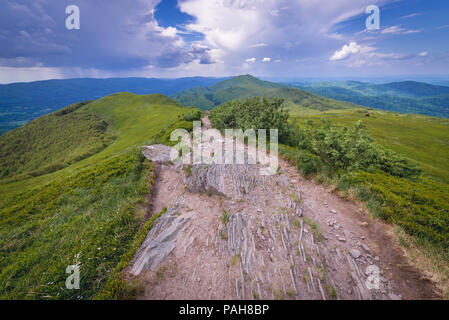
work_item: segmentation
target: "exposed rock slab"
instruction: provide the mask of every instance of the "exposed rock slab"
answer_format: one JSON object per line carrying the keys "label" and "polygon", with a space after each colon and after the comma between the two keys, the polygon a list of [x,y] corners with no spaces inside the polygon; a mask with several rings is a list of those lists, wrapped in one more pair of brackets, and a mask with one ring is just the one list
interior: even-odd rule
{"label": "exposed rock slab", "polygon": [[177,216],[179,208],[178,206],[169,209],[162,216],[155,220],[153,229],[148,234],[145,240],[138,251],[130,272],[135,276],[137,276],[147,271],[153,271],[163,262],[176,246],[177,240],[182,236],[183,230],[190,218],[189,216]]}
{"label": "exposed rock slab", "polygon": [[254,167],[246,165],[231,165],[215,164],[207,165],[202,164],[198,165],[194,165],[191,169],[191,174],[185,177],[185,184],[188,190],[192,192],[207,193],[222,195],[233,198],[241,198],[249,194],[254,189],[257,179],[258,170],[254,165]]}
{"label": "exposed rock slab", "polygon": [[154,144],[156,145],[152,145],[144,147],[143,153],[146,158],[154,162],[167,163],[171,161],[171,159],[170,154],[173,148],[165,145],[159,144]]}

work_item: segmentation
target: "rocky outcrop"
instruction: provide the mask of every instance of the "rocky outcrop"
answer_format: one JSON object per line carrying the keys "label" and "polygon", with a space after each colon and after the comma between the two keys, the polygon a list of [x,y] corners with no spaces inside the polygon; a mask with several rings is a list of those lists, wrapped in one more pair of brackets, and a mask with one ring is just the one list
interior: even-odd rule
{"label": "rocky outcrop", "polygon": [[186,215],[180,216],[177,215],[179,210],[180,204],[176,206],[168,209],[166,213],[161,216],[154,221],[154,226],[147,236],[145,240],[138,251],[130,272],[132,275],[137,276],[147,271],[153,271],[161,264],[174,249],[178,240],[183,235],[184,228],[190,219],[190,216]]}
{"label": "rocky outcrop", "polygon": [[160,144],[156,144],[154,145],[146,146],[142,152],[146,158],[154,162],[165,163],[171,162],[170,154],[173,148],[165,145]]}
{"label": "rocky outcrop", "polygon": [[184,182],[188,190],[192,192],[205,193],[209,193],[227,196],[227,197],[240,199],[245,197],[245,195],[249,195],[256,185],[258,171],[256,166],[240,165],[213,164],[209,165],[200,164],[192,166],[189,173],[185,178]]}

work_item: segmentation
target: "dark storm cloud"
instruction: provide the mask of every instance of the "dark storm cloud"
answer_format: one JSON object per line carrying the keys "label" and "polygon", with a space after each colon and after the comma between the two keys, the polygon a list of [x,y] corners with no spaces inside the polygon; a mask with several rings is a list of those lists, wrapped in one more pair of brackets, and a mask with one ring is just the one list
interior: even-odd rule
{"label": "dark storm cloud", "polygon": [[[154,18],[152,11],[160,0],[123,0],[119,1],[101,0],[8,0],[2,6],[0,13],[0,62],[1,66],[28,67],[34,66],[59,67],[74,67],[116,70],[138,68],[150,65],[163,68],[172,67],[198,59],[207,62],[207,51],[198,52],[186,45],[179,36],[165,33]],[[66,6],[76,4],[80,8],[81,18],[81,30],[66,30],[65,21],[68,16],[65,12]]]}

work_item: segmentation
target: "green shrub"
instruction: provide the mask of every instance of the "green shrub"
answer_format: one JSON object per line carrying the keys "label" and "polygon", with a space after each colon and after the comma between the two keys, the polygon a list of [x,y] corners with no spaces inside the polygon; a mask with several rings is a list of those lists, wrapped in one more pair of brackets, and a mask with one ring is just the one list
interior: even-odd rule
{"label": "green shrub", "polygon": [[178,141],[171,141],[170,138],[172,132],[177,129],[183,129],[189,132],[193,132],[193,123],[190,121],[180,120],[167,127],[158,134],[155,137],[153,142],[164,144],[170,146],[174,146],[180,142]]}
{"label": "green shrub", "polygon": [[251,129],[255,129],[257,135],[257,129],[278,129],[278,137],[280,143],[289,144],[293,142],[296,125],[287,121],[289,116],[286,110],[280,108],[284,100],[279,99],[269,100],[265,98],[253,98],[242,101],[236,100],[224,104],[211,110],[209,116],[212,126],[217,129],[222,131],[229,128],[235,128],[244,130]]}
{"label": "green shrub", "polygon": [[392,175],[401,177],[414,178],[420,175],[422,170],[406,158],[377,144],[368,134],[364,125],[359,120],[353,129],[342,126],[331,126],[330,121],[325,121],[325,125],[320,127],[316,127],[310,121],[307,126],[299,129],[296,134],[297,140],[295,144],[298,150],[294,157],[298,167],[304,174],[323,172],[330,176],[356,170],[362,170],[371,172],[377,168],[382,170]]}
{"label": "green shrub", "polygon": [[202,116],[203,116],[203,112],[200,110],[193,110],[187,113],[183,114],[183,116],[182,116],[185,121],[197,121],[201,120]]}

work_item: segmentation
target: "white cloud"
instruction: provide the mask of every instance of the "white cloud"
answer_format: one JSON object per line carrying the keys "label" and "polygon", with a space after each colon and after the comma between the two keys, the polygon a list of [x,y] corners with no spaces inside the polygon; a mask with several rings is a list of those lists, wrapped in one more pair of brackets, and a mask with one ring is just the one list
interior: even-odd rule
{"label": "white cloud", "polygon": [[360,47],[355,41],[349,43],[349,45],[345,45],[339,50],[335,51],[335,52],[330,58],[331,61],[338,61],[343,60],[349,57],[349,56],[354,55],[360,52]]}
{"label": "white cloud", "polygon": [[255,48],[266,47],[267,45],[268,44],[261,42],[263,43],[257,43],[250,46],[250,48]]}
{"label": "white cloud", "polygon": [[413,14],[406,15],[401,17],[401,19],[406,19],[422,15],[422,13],[411,13]]}
{"label": "white cloud", "polygon": [[204,34],[207,42],[212,46],[232,51],[238,50],[249,38],[252,35],[256,33],[260,30],[260,24],[263,13],[255,8],[250,4],[240,3],[229,1],[224,1],[188,0],[179,3],[181,11],[185,12],[192,16],[196,17],[196,22],[186,25],[186,29]]}
{"label": "white cloud", "polygon": [[[101,68],[111,70],[130,61],[133,69],[125,70],[130,74],[134,72],[148,72],[141,75],[156,76],[220,75],[238,74],[242,70],[242,66],[258,68],[259,75],[280,74],[312,74],[318,70],[326,70],[323,61],[345,61],[339,64],[342,68],[355,60],[386,59],[395,57],[381,56],[380,52],[371,58],[367,52],[374,53],[375,49],[369,47],[378,37],[369,40],[371,44],[355,35],[350,38],[338,28],[349,19],[363,17],[366,6],[373,4],[381,6],[397,0],[341,0],[337,1],[315,0],[177,0],[180,10],[193,17],[187,25],[164,28],[158,24],[153,14],[155,6],[162,0],[129,0],[132,6],[118,2],[107,6],[104,19],[95,30],[81,29],[80,33],[70,33],[76,38],[70,41],[63,41],[58,45],[77,44],[76,36],[82,36],[82,42],[93,44],[86,52],[86,48],[68,45],[74,58],[69,60],[67,50],[59,49],[66,61],[81,68]],[[383,34],[412,33],[418,30],[407,30],[398,25],[383,30]],[[86,10],[82,18],[84,25],[99,18],[95,9]],[[42,24],[59,39],[57,24],[49,22]],[[4,26],[0,25],[0,42],[2,49],[7,48],[2,39],[11,39],[11,35],[3,33]],[[193,32],[201,34],[198,44],[183,35]],[[79,0],[81,7],[98,8],[91,0]],[[269,63],[257,64],[264,57],[271,57],[270,61],[277,62],[282,58],[282,64]],[[31,67],[36,65],[34,60],[23,66],[23,61],[9,61],[10,65],[21,62],[20,67]],[[40,42],[39,51],[43,47],[54,53],[51,43]],[[40,13],[28,20],[42,19],[44,15]],[[32,28],[26,28],[31,38],[35,38]],[[16,5],[14,10],[24,10],[29,7]],[[47,60],[40,59],[45,67],[52,66]],[[151,73],[141,66],[152,65]],[[59,15],[49,12],[48,20]],[[16,27],[13,31],[17,34],[23,27]],[[308,63],[295,63],[296,59],[301,59]],[[360,31],[365,27],[361,18]],[[21,50],[28,48],[19,43]],[[111,1],[97,0],[103,4]],[[82,50],[90,55],[79,54]],[[21,56],[30,56],[24,51]],[[10,0],[9,5],[16,3]],[[112,33],[116,36],[108,38]],[[44,3],[48,0],[38,0]]]}
{"label": "white cloud", "polygon": [[391,34],[395,35],[404,34],[409,34],[418,33],[422,31],[422,29],[416,30],[408,30],[404,28],[403,29],[400,25],[396,25],[384,29],[380,32],[383,34]]}
{"label": "white cloud", "polygon": [[161,33],[162,35],[167,37],[172,38],[176,37],[178,30],[174,27],[168,26],[170,27],[166,28],[167,29],[162,28]]}
{"label": "white cloud", "polygon": [[419,56],[426,56],[428,52],[423,52],[420,54],[408,54],[392,52],[379,52],[377,48],[364,44],[359,44],[353,41],[348,44],[343,46],[340,50],[338,50],[330,57],[330,61],[340,61],[344,62],[342,65],[352,68],[358,68],[364,66],[372,67],[385,65],[389,61],[403,61],[410,60]]}
{"label": "white cloud", "polygon": [[270,62],[271,60],[271,58],[269,57],[264,57],[262,60],[262,62]]}
{"label": "white cloud", "polygon": [[[265,57],[282,56],[282,61],[293,61],[299,57],[314,57],[313,61],[319,66],[328,54],[330,47],[343,40],[344,36],[336,33],[337,25],[349,19],[364,13],[366,6],[373,4],[382,4],[394,0],[339,0],[338,3],[325,0],[235,0],[179,0],[178,4],[181,11],[190,15],[194,18],[191,22],[184,26],[187,31],[199,33],[204,36],[204,43],[211,48],[219,51],[227,71],[237,73],[241,71],[242,63],[248,57],[252,56],[255,48],[262,48]],[[277,73],[282,72],[273,65],[267,63],[261,72],[273,70]],[[294,68],[290,68],[287,72],[293,72]],[[304,66],[295,65],[299,68]]]}
{"label": "white cloud", "polygon": [[426,51],[422,52],[419,54],[419,56],[424,57],[426,57],[428,54],[428,52],[424,52]]}
{"label": "white cloud", "polygon": [[344,36],[341,34],[335,33],[333,33],[329,35],[329,39],[330,38],[338,40],[344,40]]}

